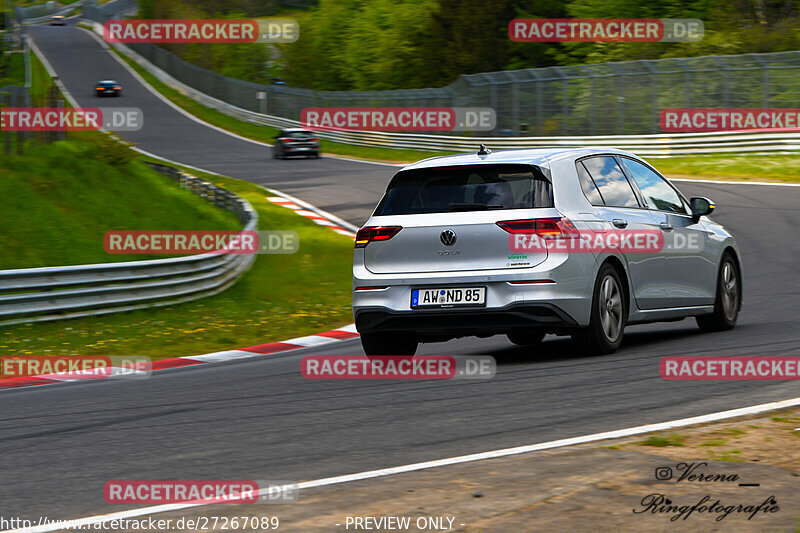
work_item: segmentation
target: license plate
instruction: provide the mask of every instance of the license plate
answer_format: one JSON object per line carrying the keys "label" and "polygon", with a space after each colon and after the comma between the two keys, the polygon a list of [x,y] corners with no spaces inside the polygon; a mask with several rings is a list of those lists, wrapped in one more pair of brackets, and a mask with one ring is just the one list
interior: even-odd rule
{"label": "license plate", "polygon": [[430,307],[485,306],[486,287],[474,287],[472,288],[448,288],[414,289],[411,292],[411,308]]}

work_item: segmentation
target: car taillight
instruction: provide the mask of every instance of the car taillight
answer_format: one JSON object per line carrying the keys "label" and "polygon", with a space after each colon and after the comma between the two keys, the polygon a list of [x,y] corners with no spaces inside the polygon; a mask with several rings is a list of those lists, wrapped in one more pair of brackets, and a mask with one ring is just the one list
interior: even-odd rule
{"label": "car taillight", "polygon": [[390,239],[398,233],[403,228],[400,226],[368,226],[360,229],[357,233],[355,241],[355,248],[365,248],[370,242],[379,241],[384,241]]}
{"label": "car taillight", "polygon": [[288,142],[294,140],[290,138],[279,138],[278,140],[282,142]]}
{"label": "car taillight", "polygon": [[116,90],[121,90],[121,86],[117,86],[113,88]]}
{"label": "car taillight", "polygon": [[540,237],[555,237],[573,235],[577,235],[578,231],[572,222],[566,217],[548,218],[499,221],[496,224],[501,228],[509,233],[516,234],[524,233],[527,234],[535,234]]}
{"label": "car taillight", "polygon": [[313,142],[317,142],[320,140],[317,138],[309,138],[308,141]]}

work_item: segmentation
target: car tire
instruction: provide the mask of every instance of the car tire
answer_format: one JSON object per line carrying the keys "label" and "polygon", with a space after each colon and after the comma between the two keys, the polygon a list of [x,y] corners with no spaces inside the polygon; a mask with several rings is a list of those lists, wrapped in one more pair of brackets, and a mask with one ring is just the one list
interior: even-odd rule
{"label": "car tire", "polygon": [[360,336],[362,347],[366,355],[371,356],[406,355],[414,355],[418,347],[418,342],[413,333],[403,332],[385,332],[381,333],[365,333]]}
{"label": "car tire", "polygon": [[730,330],[735,326],[741,306],[741,285],[739,269],[735,260],[730,252],[724,252],[718,271],[714,309],[712,314],[695,317],[697,324],[702,332],[713,332]]}
{"label": "car tire", "polygon": [[273,158],[276,159],[283,159],[283,157],[279,152],[277,148],[274,148],[273,151]]}
{"label": "car tire", "polygon": [[615,352],[621,344],[627,319],[627,302],[623,285],[618,272],[612,265],[605,263],[600,269],[594,286],[589,326],[576,331],[572,335],[573,342],[585,353],[591,355],[609,354]]}
{"label": "car tire", "polygon": [[536,329],[522,329],[520,330],[514,330],[507,334],[507,338],[514,344],[521,346],[535,346],[541,343],[545,335],[544,331]]}

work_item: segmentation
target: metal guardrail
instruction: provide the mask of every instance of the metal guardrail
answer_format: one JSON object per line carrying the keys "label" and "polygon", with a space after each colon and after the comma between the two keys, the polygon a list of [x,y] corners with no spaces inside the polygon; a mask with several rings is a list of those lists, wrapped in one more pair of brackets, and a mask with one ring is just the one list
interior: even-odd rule
{"label": "metal guardrail", "polygon": [[[230,287],[253,263],[255,256],[251,254],[215,254],[211,253],[166,259],[9,270],[0,271],[0,325],[64,319],[170,305],[214,295]],[[257,231],[258,216],[247,201],[207,181],[187,174],[172,167],[150,163],[151,167],[177,181],[180,185],[219,207],[229,210],[237,214],[244,225],[243,231]]]}
{"label": "metal guardrail", "polygon": [[[664,156],[682,154],[757,152],[790,152],[800,150],[800,131],[778,132],[733,132],[661,134],[626,136],[604,136],[512,137],[463,137],[422,134],[409,134],[385,132],[319,131],[318,136],[332,141],[353,145],[399,149],[468,152],[474,151],[479,144],[485,144],[493,149],[517,149],[547,147],[601,146],[613,147],[646,156]],[[250,122],[279,128],[302,127],[300,122],[278,117],[262,115],[234,107],[218,101],[213,107],[222,112]],[[209,105],[206,99],[194,98]]]}

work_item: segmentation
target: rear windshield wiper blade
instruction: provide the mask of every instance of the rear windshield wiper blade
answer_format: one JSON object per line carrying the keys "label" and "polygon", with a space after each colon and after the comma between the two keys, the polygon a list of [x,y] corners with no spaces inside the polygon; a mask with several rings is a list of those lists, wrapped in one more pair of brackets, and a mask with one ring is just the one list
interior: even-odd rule
{"label": "rear windshield wiper blade", "polygon": [[464,203],[450,203],[449,206],[450,211],[462,211],[485,210],[502,209],[505,208],[501,205],[486,204]]}

